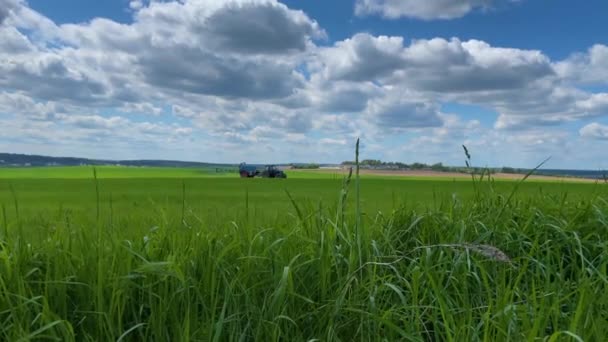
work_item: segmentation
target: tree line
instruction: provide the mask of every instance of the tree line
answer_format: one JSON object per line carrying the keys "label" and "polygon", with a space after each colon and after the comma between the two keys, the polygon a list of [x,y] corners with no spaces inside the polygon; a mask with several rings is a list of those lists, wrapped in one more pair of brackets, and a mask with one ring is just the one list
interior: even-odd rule
{"label": "tree line", "polygon": [[[486,172],[495,173],[509,173],[514,174],[527,172],[527,170],[509,167],[493,168],[472,167],[456,166],[447,166],[440,163],[442,162],[431,164],[416,162],[409,164],[401,162],[389,162],[373,159],[364,159],[359,162],[360,167],[365,168],[378,168],[404,170],[427,170],[443,172],[476,173]],[[351,166],[355,165],[355,161],[344,161],[340,164],[343,166]]]}

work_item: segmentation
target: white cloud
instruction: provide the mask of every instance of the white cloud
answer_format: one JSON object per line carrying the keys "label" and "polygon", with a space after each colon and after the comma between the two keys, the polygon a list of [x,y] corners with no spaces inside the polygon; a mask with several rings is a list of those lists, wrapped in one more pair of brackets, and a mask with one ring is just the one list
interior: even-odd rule
{"label": "white cloud", "polygon": [[63,100],[73,102],[94,102],[102,99],[110,93],[109,86],[104,79],[99,78],[88,70],[85,64],[77,64],[58,53],[34,50],[28,53],[12,53],[8,50],[4,50],[0,54],[0,87],[6,90],[20,92],[41,100]]}
{"label": "white cloud", "polygon": [[194,118],[198,115],[197,114],[193,109],[178,105],[173,104],[172,109],[172,114],[178,117],[185,118]]}
{"label": "white cloud", "polygon": [[[138,89],[128,88],[133,85],[138,88],[150,86],[165,92],[183,92],[232,98],[278,98],[289,96],[294,90],[303,86],[303,77],[294,70],[298,62],[293,53],[303,53],[312,46],[311,40],[324,34],[317,24],[300,11],[294,11],[275,1],[260,0],[241,2],[191,1],[183,2],[153,2],[137,10],[134,24],[120,24],[107,19],[97,18],[86,24],[66,24],[59,27],[27,7],[22,7],[14,20],[14,25],[48,36],[53,41],[69,45],[58,49],[50,49],[40,46],[40,50],[20,57],[13,55],[10,63],[1,63],[1,87],[29,92],[34,97],[46,99],[63,97],[75,101],[100,101],[110,98],[138,102]],[[29,42],[13,36],[14,44],[19,43],[25,51]],[[14,30],[5,32],[15,36]],[[238,20],[228,24],[227,19]],[[64,88],[65,94],[57,93]]]}
{"label": "white cloud", "polygon": [[608,140],[608,126],[597,123],[594,122],[583,127],[579,131],[579,133],[582,137],[587,138],[606,140]]}
{"label": "white cloud", "polygon": [[[478,136],[483,132],[483,128],[478,120],[471,120],[465,121],[453,114],[442,114],[438,114],[441,120],[441,125],[435,127],[420,129],[416,130],[416,137],[411,140],[401,149],[409,153],[433,150],[432,154],[445,156],[446,152],[452,150],[459,148],[464,143],[471,142],[468,140]],[[439,162],[441,158],[434,160],[426,160],[429,162]]]}
{"label": "white cloud", "polygon": [[[552,75],[553,71],[548,58],[539,51],[494,47],[483,41],[471,40],[464,42],[454,38],[449,41],[441,39],[415,41],[408,50],[408,55],[412,68],[404,72],[403,76],[413,78],[419,87],[433,91],[448,92],[480,91],[522,88],[532,82]],[[414,68],[419,65],[423,68]]]}
{"label": "white cloud", "polygon": [[[530,129],[514,132],[508,132],[485,128],[474,120],[466,121],[454,116],[447,115],[443,127],[421,130],[416,137],[393,149],[389,150],[390,159],[411,162],[418,161],[428,163],[442,162],[449,165],[464,165],[465,158],[462,148],[462,144],[466,145],[472,156],[472,165],[481,167],[488,166],[492,167],[509,166],[532,168],[548,157],[553,157],[545,167],[572,167],[574,161],[578,159],[579,155],[572,155],[582,144],[570,132],[559,130],[552,130]],[[582,160],[590,157],[586,155]]]}
{"label": "white cloud", "polygon": [[124,118],[116,116],[110,117],[105,117],[97,115],[70,115],[60,114],[56,118],[65,123],[81,128],[86,129],[116,129],[127,124],[128,120]]}
{"label": "white cloud", "polygon": [[20,1],[18,0],[0,0],[0,24],[1,26],[4,22],[12,13],[14,11],[20,7]]}
{"label": "white cloud", "polygon": [[[152,146],[161,146],[169,140],[177,144],[194,133],[193,128],[170,124],[131,121],[126,118],[118,116],[107,117],[98,115],[76,114],[56,114],[52,120],[42,120],[32,121],[14,115],[8,119],[0,117],[0,124],[3,128],[3,140],[11,142],[37,144],[88,146],[93,146],[101,144],[104,146],[115,147],[119,146],[123,148],[127,145],[132,144],[131,148],[137,145]],[[107,150],[96,153],[105,152],[106,158],[110,157]]]}
{"label": "white cloud", "polygon": [[[422,103],[430,104],[440,101],[456,102],[486,106],[500,113],[494,127],[501,129],[521,129],[533,126],[557,125],[563,122],[607,114],[605,93],[592,94],[570,85],[564,77],[554,69],[555,64],[540,51],[495,47],[478,40],[461,41],[455,38],[448,40],[438,38],[427,40],[416,40],[406,47],[401,37],[375,37],[368,34],[358,34],[331,47],[321,49],[318,59],[313,63],[313,80],[322,80],[317,84],[376,84],[380,93],[387,93],[389,89],[400,89],[410,100],[413,95]],[[358,103],[372,104],[368,101],[373,95],[364,96],[359,92]],[[602,59],[596,56],[588,62],[597,65]],[[377,91],[372,97],[379,98]],[[407,112],[406,108],[397,110]]]}
{"label": "white cloud", "polygon": [[327,138],[323,138],[319,140],[319,143],[322,145],[339,145],[344,146],[348,144],[348,141],[345,139],[339,139]]}
{"label": "white cloud", "polygon": [[461,17],[478,8],[485,8],[491,5],[495,1],[491,0],[356,0],[355,13],[360,16],[378,14],[386,18],[393,19],[404,17],[414,18],[427,20],[438,19],[452,19]]}
{"label": "white cloud", "polygon": [[306,50],[311,37],[323,38],[325,35],[316,22],[311,20],[307,15],[300,11],[291,10],[278,2],[230,2],[207,17],[194,24],[192,30],[200,34],[204,34],[205,43],[210,44],[211,48],[226,51],[250,54],[282,54],[289,52]]}
{"label": "white cloud", "polygon": [[589,49],[586,53],[576,53],[565,60],[555,64],[555,68],[561,77],[574,82],[584,84],[601,84],[608,85],[608,46],[600,44],[596,44]]}
{"label": "white cloud", "polygon": [[[531,125],[549,125],[603,114],[597,94],[591,94],[565,84],[553,68],[551,60],[540,51],[494,47],[485,42],[476,40],[462,41],[455,38],[448,40],[440,38],[412,41],[411,45],[405,45],[401,37],[377,37],[367,34],[358,34],[349,39],[338,42],[331,47],[321,48],[316,58],[311,64],[313,84],[320,89],[328,84],[346,89],[366,85],[375,90],[355,93],[356,101],[350,101],[350,105],[371,106],[370,98],[379,99],[391,92],[400,91],[410,103],[414,96],[418,102],[428,105],[443,101],[480,105],[492,108],[500,114],[495,127],[502,129],[522,128]],[[333,96],[332,91],[320,91],[334,101],[347,97]],[[407,115],[397,116],[385,116],[386,119],[402,118],[402,125],[407,125]],[[420,126],[425,124],[423,118],[433,118],[433,115],[422,115],[417,119]],[[405,108],[396,108],[395,112],[413,112]],[[380,120],[391,122],[390,127],[398,127],[395,120]],[[409,126],[415,126],[415,122],[410,122]],[[337,106],[338,111],[345,106]]]}
{"label": "white cloud", "polygon": [[345,40],[336,42],[333,47],[325,48],[321,48],[319,52],[319,58],[312,63],[313,70],[321,73],[324,78],[334,80],[361,81],[367,81],[388,76],[400,68],[404,66],[405,62],[403,54],[403,37],[391,37],[383,36],[375,37],[368,34],[361,33]]}
{"label": "white cloud", "polygon": [[120,111],[130,113],[145,114],[157,116],[162,113],[162,109],[150,103],[127,103],[121,107],[120,106]]}
{"label": "white cloud", "polygon": [[577,101],[576,106],[588,116],[596,114],[601,114],[608,115],[608,93],[597,93],[586,96],[584,99]]}
{"label": "white cloud", "polygon": [[[560,123],[608,115],[608,93],[593,93],[578,87],[582,84],[603,84],[606,47],[600,44],[560,62],[551,61],[543,52],[494,46],[484,41],[439,38],[407,41],[402,37],[379,36],[363,33],[323,46],[315,45],[328,36],[314,19],[275,0],[239,0],[129,1],[133,21],[125,24],[98,17],[84,23],[58,25],[20,1],[0,0],[0,4],[11,4],[11,12],[5,10],[0,33],[0,122],[14,131],[0,139],[48,145],[52,141],[65,147],[68,142],[92,152],[95,141],[98,146],[117,146],[118,141],[132,142],[129,152],[144,145],[146,151],[156,150],[160,143],[183,144],[206,151],[205,158],[265,157],[312,160],[318,154],[320,162],[350,159],[353,142],[360,136],[365,143],[365,153],[398,157],[387,146],[399,139],[438,159],[465,141],[482,147],[507,144],[517,151],[542,150],[547,144],[564,145],[564,136],[557,133]],[[377,7],[376,14],[424,18],[461,16],[483,5],[474,1],[399,2],[360,0],[360,6]],[[447,102],[480,106],[498,115],[493,128],[443,112],[441,105]],[[149,114],[141,123],[128,113]],[[212,148],[229,152],[212,154]]]}
{"label": "white cloud", "polygon": [[[0,0],[0,7],[5,11],[4,24],[22,29],[26,29],[30,31],[34,39],[41,44],[45,44],[45,41],[54,37],[58,34],[58,28],[53,21],[28,7],[26,2],[22,0]],[[2,23],[2,9],[0,9],[0,26]]]}
{"label": "white cloud", "polygon": [[495,106],[501,113],[494,126],[499,129],[519,129],[528,127],[557,125],[564,122],[570,122],[585,118],[602,116],[608,114],[608,93],[591,94],[572,88],[555,85],[554,89],[550,87],[554,82],[541,87],[528,89],[528,91],[512,95],[507,102]]}
{"label": "white cloud", "polygon": [[19,93],[14,93],[0,92],[0,113],[13,114],[17,113],[32,120],[52,120],[54,114],[60,111],[60,109],[54,102],[36,102],[29,97]]}
{"label": "white cloud", "polygon": [[438,106],[429,101],[416,101],[411,94],[398,92],[394,92],[385,97],[371,100],[368,108],[365,113],[365,117],[375,123],[382,131],[397,132],[412,128],[431,127],[436,127],[442,124],[441,114]]}
{"label": "white cloud", "polygon": [[550,132],[539,130],[533,130],[507,135],[505,137],[505,141],[510,144],[518,144],[534,151],[536,151],[536,147],[541,146],[550,146],[555,148],[565,143],[569,135],[565,132]]}
{"label": "white cloud", "polygon": [[331,113],[355,113],[362,112],[367,106],[370,99],[382,95],[384,90],[370,82],[359,82],[329,81],[319,79],[313,76],[313,80],[309,85],[307,92],[302,92],[303,96],[307,96],[307,107],[316,107],[323,111]]}
{"label": "white cloud", "polygon": [[15,28],[8,26],[0,26],[0,55],[9,54],[14,54],[16,55],[31,52],[35,50],[35,47],[30,43],[29,39]]}
{"label": "white cloud", "polygon": [[144,4],[142,0],[131,0],[129,3],[129,7],[133,10],[140,10],[144,5]]}
{"label": "white cloud", "polygon": [[482,41],[474,40],[464,41],[454,38],[447,40],[440,38],[413,41],[410,46],[404,46],[402,37],[372,36],[368,34],[358,34],[349,39],[337,43],[332,47],[321,49],[318,60],[313,64],[315,70],[325,78],[332,80],[363,81],[375,81],[385,84],[400,84],[405,82],[410,86],[421,90],[441,92],[460,92],[522,88],[528,83],[554,75],[550,60],[539,51],[494,47]]}

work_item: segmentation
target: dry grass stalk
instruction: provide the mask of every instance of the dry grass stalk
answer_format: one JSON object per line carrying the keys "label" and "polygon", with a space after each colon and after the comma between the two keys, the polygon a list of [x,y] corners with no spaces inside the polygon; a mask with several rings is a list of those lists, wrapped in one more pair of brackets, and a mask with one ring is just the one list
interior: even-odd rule
{"label": "dry grass stalk", "polygon": [[490,245],[482,244],[477,244],[464,243],[460,244],[442,244],[426,246],[422,246],[415,249],[429,248],[432,247],[440,247],[461,248],[469,250],[481,255],[485,258],[500,262],[511,263],[511,258],[505,253],[498,248]]}

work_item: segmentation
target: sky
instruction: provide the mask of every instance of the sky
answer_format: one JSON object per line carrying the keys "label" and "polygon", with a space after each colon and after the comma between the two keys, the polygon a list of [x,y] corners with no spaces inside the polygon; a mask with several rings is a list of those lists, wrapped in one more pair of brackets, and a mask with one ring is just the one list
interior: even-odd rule
{"label": "sky", "polygon": [[338,162],[354,159],[354,143],[360,137],[362,159],[464,165],[463,143],[469,148],[474,166],[533,167],[550,156],[547,168],[608,169],[608,121],[608,2],[604,0],[342,0],[163,0],[0,0],[0,152],[112,159],[161,159],[237,163]]}

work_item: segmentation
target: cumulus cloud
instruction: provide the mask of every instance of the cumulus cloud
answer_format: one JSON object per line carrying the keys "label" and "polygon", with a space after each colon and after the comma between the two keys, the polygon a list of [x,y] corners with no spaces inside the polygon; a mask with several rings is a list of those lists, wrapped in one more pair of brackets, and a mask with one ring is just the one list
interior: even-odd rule
{"label": "cumulus cloud", "polygon": [[608,126],[597,123],[594,122],[583,127],[579,131],[579,133],[582,137],[587,138],[603,140],[608,140]]}
{"label": "cumulus cloud", "polygon": [[518,144],[524,147],[525,149],[533,151],[538,151],[538,147],[551,146],[552,149],[564,144],[569,137],[569,133],[561,131],[550,132],[539,130],[531,130],[508,135],[505,136],[505,141],[510,144]]}
{"label": "cumulus cloud", "polygon": [[0,92],[0,113],[11,114],[17,113],[32,120],[52,120],[56,112],[60,112],[62,108],[55,103],[51,102],[37,102],[29,97],[19,93],[14,93]]}
{"label": "cumulus cloud", "polygon": [[572,88],[552,84],[530,89],[505,98],[511,101],[495,104],[500,114],[494,126],[499,129],[520,129],[528,127],[547,126],[556,125],[585,118],[596,117],[608,114],[608,93],[591,94]]}
{"label": "cumulus cloud", "polygon": [[4,20],[4,23],[21,29],[25,29],[29,31],[32,37],[36,39],[40,44],[45,44],[47,40],[54,38],[57,34],[58,28],[53,21],[41,14],[33,10],[27,6],[27,2],[23,0],[0,0],[0,17],[4,6],[4,13],[8,13]]}
{"label": "cumulus cloud", "polygon": [[487,132],[478,120],[465,120],[454,114],[450,114],[438,113],[441,120],[441,124],[433,127],[424,127],[412,129],[413,137],[407,140],[402,140],[396,145],[386,149],[385,156],[391,160],[401,160],[407,162],[423,162],[431,164],[437,162],[441,162],[453,165],[459,165],[463,164],[462,143],[472,147],[474,139]]}
{"label": "cumulus cloud", "polygon": [[97,115],[63,115],[63,114],[56,117],[63,122],[74,126],[79,128],[90,129],[115,129],[125,125],[128,123],[128,120],[119,116],[105,117]]}
{"label": "cumulus cloud", "polygon": [[20,4],[20,0],[0,0],[0,24],[1,26],[4,22],[15,9],[19,8]]}
{"label": "cumulus cloud", "polygon": [[372,36],[368,34],[357,34],[353,38],[336,43],[334,47],[322,49],[320,53],[320,59],[315,66],[325,78],[335,80],[362,81],[376,81],[386,84],[406,83],[410,86],[422,90],[442,92],[460,92],[520,88],[531,82],[554,74],[550,60],[539,51],[493,47],[485,42],[476,40],[462,41],[456,38],[449,40],[440,38],[413,41],[410,46],[404,46],[402,37]]}
{"label": "cumulus cloud", "polygon": [[220,9],[211,15],[199,25],[194,25],[196,31],[204,32],[214,47],[225,51],[231,51],[241,53],[259,53],[280,54],[293,51],[305,51],[311,37],[323,38],[324,34],[317,24],[301,11],[290,10],[284,5],[277,3],[268,2],[264,3],[232,3]]}
{"label": "cumulus cloud", "polygon": [[[55,114],[51,120],[39,120],[33,121],[26,118],[14,115],[7,118],[0,115],[0,127],[2,127],[2,143],[17,144],[39,144],[53,146],[59,145],[66,146],[77,146],[91,148],[105,146],[111,150],[118,148],[130,149],[136,146],[157,146],[161,148],[167,148],[169,143],[174,144],[184,143],[187,138],[193,133],[193,129],[175,124],[170,124],[146,122],[135,122],[119,116],[109,117],[93,114],[68,113],[70,114]],[[106,157],[115,158],[106,154]],[[98,150],[94,153],[104,152]]]}
{"label": "cumulus cloud", "polygon": [[418,130],[419,134],[416,138],[412,139],[404,149],[411,151],[422,150],[425,145],[434,145],[438,150],[445,149],[449,147],[458,147],[463,143],[475,136],[479,136],[483,129],[481,123],[477,120],[471,120],[465,121],[456,115],[441,113],[437,115],[441,118],[441,124],[436,127],[427,128],[422,130]]}
{"label": "cumulus cloud", "polygon": [[[130,7],[135,11],[133,24],[121,24],[108,19],[96,18],[87,23],[56,25],[45,17],[25,6],[18,8],[18,14],[11,18],[11,26],[0,26],[0,89],[29,101],[29,105],[11,106],[11,113],[49,119],[64,112],[41,108],[42,103],[58,102],[92,108],[115,108],[118,112],[160,115],[162,110],[150,103],[174,104],[173,113],[179,117],[193,120],[199,126],[219,131],[252,129],[262,113],[247,114],[244,108],[237,109],[227,102],[279,100],[293,95],[295,90],[304,86],[305,78],[295,69],[309,49],[314,48],[312,39],[323,38],[325,34],[316,22],[300,11],[292,10],[276,1],[236,1],[132,2]],[[290,132],[307,131],[311,125],[310,117],[289,113],[285,115],[276,109],[273,124]],[[82,126],[104,123],[101,117],[75,117],[72,122],[63,116],[63,123]],[[219,111],[215,112],[208,107],[196,107],[214,102]],[[29,32],[27,36],[17,29]]]}
{"label": "cumulus cloud", "polygon": [[[86,24],[65,24],[48,31],[53,33],[53,39],[68,45],[60,49],[40,49],[32,51],[34,45],[14,28],[2,29],[2,51],[11,52],[11,63],[0,63],[0,87],[29,92],[34,97],[47,99],[64,97],[75,101],[95,101],[110,97],[122,96],[124,100],[136,101],[137,91],[129,90],[128,85],[141,82],[168,90],[227,97],[264,98],[286,97],[302,85],[302,77],[294,69],[296,61],[289,59],[289,53],[305,51],[312,38],[323,34],[317,24],[300,11],[291,10],[276,1],[224,2],[223,6],[217,2],[201,1],[181,2],[153,2],[138,9],[133,25],[121,24],[105,19],[95,19]],[[33,29],[42,25],[55,26],[28,8],[23,8],[15,21],[15,26]],[[227,27],[226,19],[242,18]],[[16,51],[32,52],[18,57]],[[256,22],[258,26],[252,27],[247,23]],[[277,54],[288,54],[282,57],[271,57]]]}
{"label": "cumulus cloud", "polygon": [[[414,40],[407,46],[401,37],[374,36],[367,34],[357,34],[351,38],[337,43],[330,47],[320,48],[317,59],[311,63],[312,79],[318,88],[327,84],[341,84],[343,88],[365,85],[375,88],[376,92],[358,93],[354,108],[370,105],[369,99],[380,97],[391,89],[399,89],[407,96],[416,96],[419,102],[429,104],[442,101],[481,105],[492,108],[500,114],[495,127],[501,129],[520,129],[530,125],[550,125],[585,117],[603,114],[600,95],[588,93],[562,83],[563,79],[556,72],[550,59],[538,50],[525,50],[492,46],[485,42],[477,40],[462,41],[456,38],[447,39]],[[384,122],[399,116],[386,116]],[[433,118],[433,115],[424,115],[423,118]],[[419,125],[425,125],[425,121],[421,120]],[[332,93],[324,90],[323,95]],[[404,112],[412,111],[403,107]]]}
{"label": "cumulus cloud", "polygon": [[332,113],[360,113],[366,108],[370,99],[375,97],[382,96],[385,92],[382,88],[377,86],[370,82],[356,82],[328,81],[315,78],[311,83],[309,89],[301,96],[305,96],[309,107],[316,107],[325,112]]}
{"label": "cumulus cloud", "polygon": [[108,92],[107,85],[100,80],[82,70],[71,68],[64,59],[55,54],[38,53],[24,56],[18,59],[9,61],[0,61],[0,87],[11,90],[25,92],[36,98],[48,100],[52,99],[59,100],[87,101],[103,97]]}
{"label": "cumulus cloud", "polygon": [[586,84],[608,84],[608,46],[600,44],[596,44],[590,48],[587,52],[574,54],[565,60],[556,63],[555,67],[560,76],[566,79],[577,83]]}
{"label": "cumulus cloud", "polygon": [[7,54],[22,54],[34,51],[35,47],[31,43],[27,37],[13,27],[7,26],[0,26],[0,55]]}
{"label": "cumulus cloud", "polygon": [[137,10],[141,9],[144,5],[143,1],[141,0],[131,0],[129,3],[129,8],[131,8],[133,10]]}
{"label": "cumulus cloud", "polygon": [[303,87],[303,79],[290,65],[268,61],[245,61],[241,59],[216,56],[187,48],[177,50],[173,49],[165,50],[154,53],[141,55],[138,59],[139,70],[143,73],[146,81],[155,86],[178,91],[184,91],[196,94],[213,95],[224,97],[269,99],[285,97],[291,95],[295,89]]}
{"label": "cumulus cloud", "polygon": [[102,49],[107,52],[128,54],[129,58],[123,67],[126,74],[137,73],[132,77],[143,77],[144,83],[170,91],[234,98],[252,98],[265,99],[287,97],[303,85],[303,77],[294,69],[299,61],[291,53],[302,53],[311,46],[311,40],[324,35],[317,23],[300,11],[291,10],[277,1],[223,1],[153,2],[140,8],[135,15],[135,22],[131,25],[120,24],[104,19],[96,19],[85,25],[62,25],[61,37],[66,43],[87,48]]}
{"label": "cumulus cloud", "polygon": [[[480,132],[480,121],[458,118],[441,110],[444,102],[479,105],[496,113],[495,141],[512,143],[505,137],[518,135],[525,141],[559,142],[540,135],[538,127],[555,130],[560,123],[608,115],[608,94],[581,89],[580,84],[603,84],[607,48],[601,44],[556,63],[540,51],[494,46],[484,41],[440,38],[407,41],[402,37],[360,33],[328,45],[318,44],[328,36],[314,19],[275,0],[237,0],[129,1],[133,21],[125,24],[98,17],[84,23],[58,25],[18,0],[0,0],[4,24],[0,25],[0,117],[6,125],[7,115],[20,123],[9,127],[52,139],[48,131],[57,131],[56,139],[80,143],[87,139],[121,139],[146,143],[163,140],[208,139],[199,143],[207,148],[234,148],[256,142],[261,150],[238,149],[244,154],[270,150],[275,157],[284,148],[286,157],[297,156],[328,146],[350,153],[350,142],[361,136],[366,142],[366,153],[382,151],[386,140],[413,135],[411,146],[437,145],[437,153]],[[362,14],[378,13],[388,17],[410,16],[424,19],[458,17],[494,1],[399,1],[362,0],[357,3]],[[132,113],[150,115],[142,122],[130,120]],[[67,129],[75,132],[72,138],[64,136]],[[522,144],[539,149],[544,144]]]}
{"label": "cumulus cloud", "polygon": [[391,37],[383,36],[375,37],[369,34],[361,33],[354,36],[343,41],[336,42],[333,47],[325,48],[321,49],[319,53],[319,59],[312,63],[314,71],[319,70],[325,78],[335,80],[358,81],[367,81],[387,76],[404,66],[405,62],[403,54],[404,49],[402,37]]}
{"label": "cumulus cloud", "polygon": [[144,103],[127,103],[120,107],[120,111],[128,113],[132,113],[152,115],[157,116],[162,113],[162,109],[150,103]]}
{"label": "cumulus cloud", "polygon": [[587,113],[595,113],[608,114],[608,93],[597,93],[595,94],[591,94],[584,99],[580,100],[576,103],[577,107],[583,110]]}
{"label": "cumulus cloud", "polygon": [[430,127],[440,126],[442,123],[441,114],[438,106],[426,101],[417,101],[407,94],[393,94],[381,99],[376,99],[372,100],[365,113],[367,118],[373,121],[383,130],[396,132],[411,128]]}
{"label": "cumulus cloud", "polygon": [[[428,90],[446,92],[480,91],[521,88],[525,87],[525,85],[553,74],[549,59],[539,51],[492,47],[485,42],[474,40],[463,42],[457,39],[452,39],[448,41],[441,39],[434,39],[414,42],[407,52],[411,66],[427,66],[427,68],[412,68],[403,72],[403,76],[414,80],[420,88]],[[427,58],[431,56],[441,56],[438,61],[436,57]]]}
{"label": "cumulus cloud", "polygon": [[378,14],[386,18],[395,19],[405,17],[427,20],[438,19],[452,19],[461,17],[478,8],[484,8],[489,6],[496,1],[490,0],[426,0],[422,1],[418,0],[357,0],[355,6],[355,13],[360,16]]}

